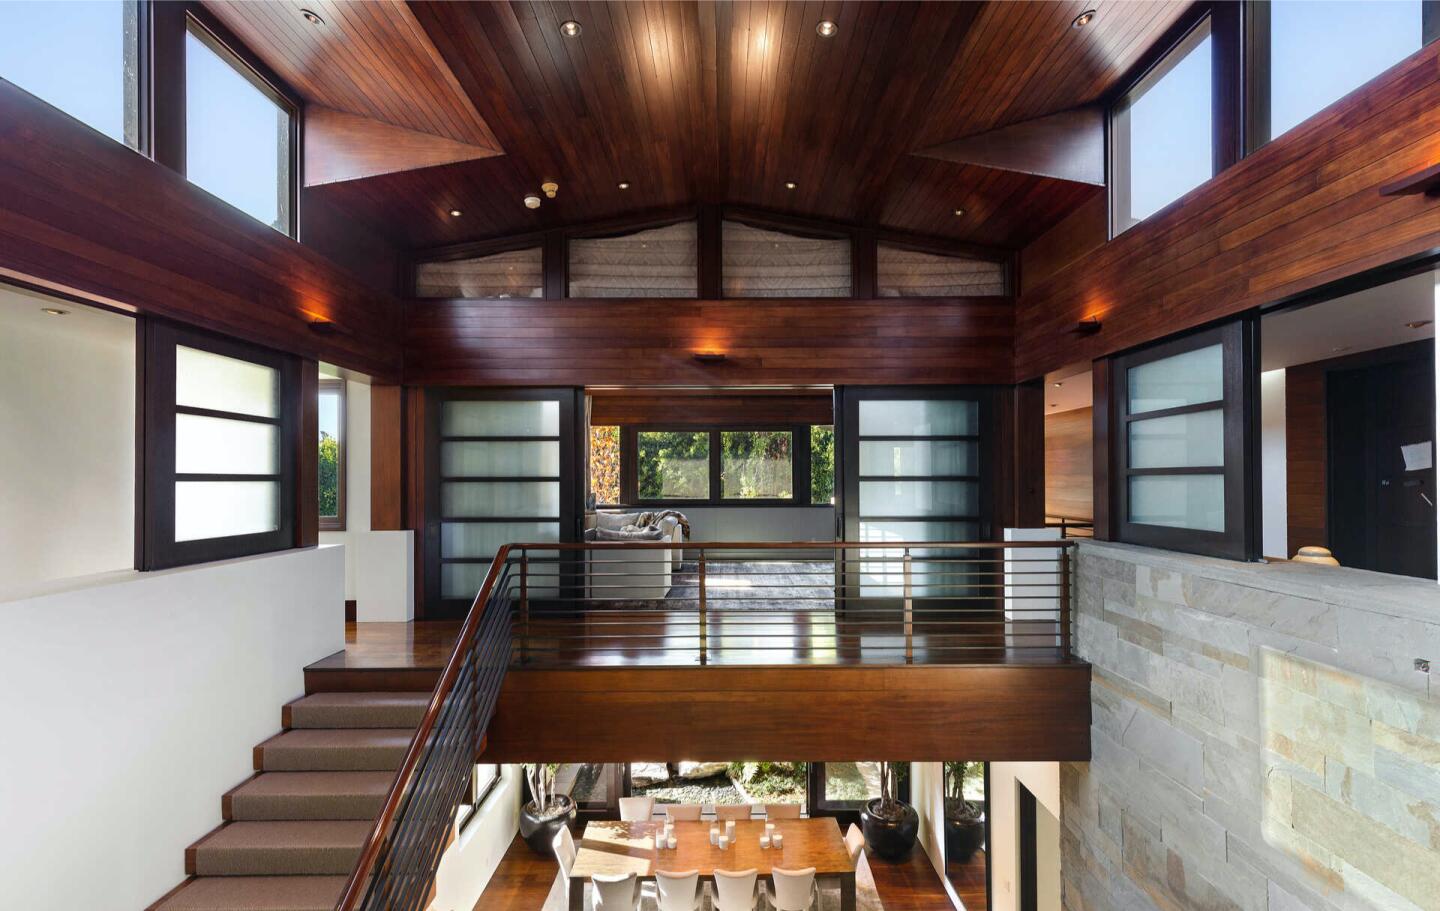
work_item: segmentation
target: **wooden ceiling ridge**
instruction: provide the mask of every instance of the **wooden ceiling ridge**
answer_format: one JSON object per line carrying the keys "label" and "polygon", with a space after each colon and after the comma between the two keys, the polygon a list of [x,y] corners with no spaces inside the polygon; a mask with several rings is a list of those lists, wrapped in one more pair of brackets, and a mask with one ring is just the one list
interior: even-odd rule
{"label": "wooden ceiling ridge", "polygon": [[1105,186],[1105,108],[1098,104],[1088,104],[976,133],[912,153],[918,156],[1060,179],[1101,187]]}

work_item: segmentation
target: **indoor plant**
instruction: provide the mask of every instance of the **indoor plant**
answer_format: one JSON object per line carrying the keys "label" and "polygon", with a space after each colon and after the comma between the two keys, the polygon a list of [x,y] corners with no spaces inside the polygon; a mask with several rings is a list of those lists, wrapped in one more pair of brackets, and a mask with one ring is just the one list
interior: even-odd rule
{"label": "indoor plant", "polygon": [[945,857],[947,862],[967,863],[985,842],[984,803],[965,799],[964,792],[966,781],[983,775],[982,763],[960,762],[945,762],[944,767],[944,779]]}
{"label": "indoor plant", "polygon": [[568,795],[554,793],[555,778],[559,765],[553,764],[534,764],[524,766],[531,798],[521,809],[519,829],[528,846],[538,854],[553,856],[553,840],[560,828],[569,824],[576,817],[576,805]]}
{"label": "indoor plant", "polygon": [[918,834],[918,814],[914,807],[895,798],[897,763],[879,762],[881,795],[866,802],[860,813],[862,829],[866,844],[872,853],[884,860],[899,860],[908,855],[915,845]]}

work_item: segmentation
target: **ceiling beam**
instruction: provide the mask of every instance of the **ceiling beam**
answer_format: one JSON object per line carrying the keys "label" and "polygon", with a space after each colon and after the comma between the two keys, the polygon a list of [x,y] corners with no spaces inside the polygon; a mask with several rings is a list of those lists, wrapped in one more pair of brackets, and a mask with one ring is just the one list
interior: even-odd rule
{"label": "ceiling beam", "polygon": [[446,137],[404,128],[377,120],[317,105],[309,105],[304,120],[305,186],[314,186],[495,156],[500,153],[492,149],[460,142]]}
{"label": "ceiling beam", "polygon": [[915,152],[917,156],[1102,186],[1105,182],[1104,139],[1104,110],[1096,105],[1087,105],[977,133]]}

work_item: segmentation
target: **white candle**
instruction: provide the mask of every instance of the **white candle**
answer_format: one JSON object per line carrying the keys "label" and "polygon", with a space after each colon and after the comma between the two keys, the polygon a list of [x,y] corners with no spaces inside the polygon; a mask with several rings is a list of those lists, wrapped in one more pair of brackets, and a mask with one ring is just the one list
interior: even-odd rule
{"label": "white candle", "polygon": [[767,822],[765,827],[767,833],[772,834],[777,826],[772,822]]}
{"label": "white candle", "polygon": [[736,824],[734,820],[726,820],[726,834],[733,839],[734,835]]}
{"label": "white candle", "polygon": [[782,846],[783,842],[783,837],[781,833],[777,831],[772,835],[772,844],[777,848]]}
{"label": "white candle", "polygon": [[768,849],[771,845],[771,837],[767,834],[761,834],[759,838],[760,842],[760,847],[763,849]]}
{"label": "white candle", "polygon": [[672,850],[677,849],[677,840],[674,835],[670,835],[667,839],[667,847]]}
{"label": "white candle", "polygon": [[721,850],[726,850],[729,846],[729,838],[724,835],[720,835],[718,841],[718,845]]}
{"label": "white candle", "polygon": [[709,834],[710,843],[715,846],[718,842],[719,830],[717,826],[711,826]]}

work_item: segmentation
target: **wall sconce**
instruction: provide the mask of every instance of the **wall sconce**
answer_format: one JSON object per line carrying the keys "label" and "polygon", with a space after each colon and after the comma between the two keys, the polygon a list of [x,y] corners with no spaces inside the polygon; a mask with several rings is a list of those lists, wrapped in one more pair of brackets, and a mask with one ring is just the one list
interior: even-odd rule
{"label": "wall sconce", "polygon": [[309,330],[319,336],[326,337],[333,336],[339,331],[337,325],[331,320],[321,317],[312,318],[308,324]]}
{"label": "wall sconce", "polygon": [[1091,316],[1080,320],[1076,325],[1075,332],[1082,336],[1091,336],[1100,332],[1102,328],[1102,321],[1097,317]]}
{"label": "wall sconce", "polygon": [[1440,196],[1440,163],[1412,173],[1380,187],[1378,191],[1381,196],[1395,196],[1423,194],[1430,197]]}
{"label": "wall sconce", "polygon": [[693,355],[695,360],[703,364],[719,364],[726,362],[726,355],[723,353],[709,352],[698,352]]}

